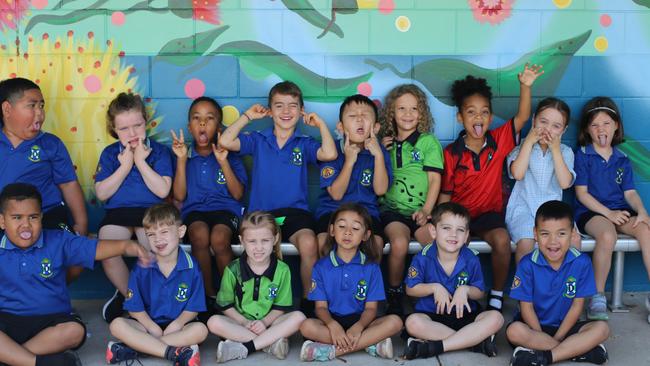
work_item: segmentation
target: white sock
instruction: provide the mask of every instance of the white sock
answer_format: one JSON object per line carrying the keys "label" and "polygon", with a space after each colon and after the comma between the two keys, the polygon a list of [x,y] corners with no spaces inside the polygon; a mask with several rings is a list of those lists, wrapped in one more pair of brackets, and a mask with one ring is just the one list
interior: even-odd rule
{"label": "white sock", "polygon": [[[492,297],[491,297],[489,301],[489,305],[495,308],[500,309],[502,308],[502,301],[499,299]],[[502,297],[503,295],[503,291],[501,291],[491,290],[490,293],[491,295],[500,296]]]}

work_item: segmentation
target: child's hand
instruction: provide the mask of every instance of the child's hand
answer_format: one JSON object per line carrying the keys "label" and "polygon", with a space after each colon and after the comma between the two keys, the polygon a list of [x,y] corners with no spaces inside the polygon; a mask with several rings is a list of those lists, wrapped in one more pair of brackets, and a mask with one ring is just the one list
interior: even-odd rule
{"label": "child's hand", "polygon": [[333,320],[333,321],[327,324],[327,326],[330,332],[330,336],[334,345],[341,350],[346,350],[351,349],[351,342],[347,335],[339,323]]}
{"label": "child's hand", "polygon": [[364,146],[366,150],[367,150],[375,157],[382,154],[382,151],[379,143],[376,137],[373,129],[371,129],[370,133],[370,137],[364,141]]}
{"label": "child's hand", "polygon": [[132,167],[132,166],[134,162],[134,153],[132,149],[127,145],[118,156],[118,160],[122,166]]}
{"label": "child's hand", "polygon": [[384,147],[388,150],[391,150],[394,142],[394,137],[392,136],[386,136],[382,138],[381,142]]}
{"label": "child's hand", "polygon": [[361,148],[355,144],[350,144],[349,139],[349,137],[346,133],[345,137],[344,148],[343,153],[344,151],[345,160],[353,165],[356,161]]}
{"label": "child's hand", "polygon": [[561,136],[548,133],[547,144],[551,149],[557,151],[557,152],[561,152]]}
{"label": "child's hand", "polygon": [[469,287],[465,285],[457,287],[455,291],[449,307],[447,313],[451,313],[451,310],[454,306],[456,311],[456,316],[458,319],[462,318],[466,307],[468,312],[471,312],[471,308],[468,302],[468,295]]}
{"label": "child's hand", "polygon": [[434,300],[436,304],[436,314],[442,314],[450,307],[451,297],[449,293],[445,287],[438,283],[433,283],[433,292]]}
{"label": "child's hand", "polygon": [[305,124],[314,127],[319,128],[325,124],[325,123],[322,119],[318,114],[314,112],[308,113],[302,112],[302,116]]}
{"label": "child's hand", "polygon": [[152,149],[146,146],[145,145],[142,139],[140,139],[134,150],[134,161],[137,162],[144,162],[146,159],[150,154],[152,150]]}
{"label": "child's hand", "polygon": [[530,87],[535,81],[538,77],[544,73],[542,69],[542,65],[538,65],[534,64],[531,67],[527,62],[522,73],[518,73],[518,78],[521,84]]}
{"label": "child's hand", "polygon": [[431,216],[421,209],[419,209],[412,214],[411,218],[415,221],[418,226],[422,226],[426,224],[427,222],[431,217]]}
{"label": "child's hand", "polygon": [[163,336],[163,332],[160,326],[153,322],[151,322],[152,324],[148,327],[146,327],[146,331],[151,335],[156,338],[159,338]]}
{"label": "child's hand", "polygon": [[259,320],[254,320],[247,324],[247,328],[252,332],[258,335],[262,333],[267,329],[263,322]]}
{"label": "child's hand", "polygon": [[181,325],[175,320],[169,324],[163,332],[163,335],[168,335],[179,331],[184,327]]}
{"label": "child's hand", "polygon": [[363,328],[357,323],[356,323],[347,330],[346,334],[347,336],[350,340],[352,342],[351,349],[355,349],[357,345],[361,335]]}
{"label": "child's hand", "polygon": [[180,130],[178,137],[174,131],[175,130],[171,130],[172,140],[173,140],[172,145],[172,151],[179,159],[183,159],[187,157],[187,151],[188,153],[187,147],[184,142],[184,136],[183,129]]}
{"label": "child's hand", "polygon": [[[221,163],[227,160],[228,154],[228,150],[224,148],[219,144],[216,145],[213,143],[211,144],[213,153],[216,159],[219,163]],[[220,139],[221,133],[218,133],[217,141],[221,140]]]}
{"label": "child's hand", "polygon": [[155,258],[154,254],[146,249],[138,243],[134,241],[130,241],[126,246],[125,255],[133,257],[138,257],[138,264],[142,267],[147,268],[151,266],[155,262]]}
{"label": "child's hand", "polygon": [[531,146],[540,141],[544,132],[544,130],[541,126],[536,128],[531,128],[529,132],[526,136],[524,140],[523,144],[527,144]]}
{"label": "child's hand", "polygon": [[252,106],[245,112],[244,113],[245,115],[250,121],[259,119],[264,118],[270,115],[270,110],[267,108],[259,104],[256,104]]}
{"label": "child's hand", "polygon": [[610,210],[608,215],[607,216],[608,219],[616,225],[622,225],[629,221],[630,217],[630,213],[628,211],[622,210]]}
{"label": "child's hand", "polygon": [[650,218],[647,214],[643,213],[638,213],[638,214],[635,219],[633,224],[633,228],[635,228],[640,224],[646,224],[649,228],[650,226]]}

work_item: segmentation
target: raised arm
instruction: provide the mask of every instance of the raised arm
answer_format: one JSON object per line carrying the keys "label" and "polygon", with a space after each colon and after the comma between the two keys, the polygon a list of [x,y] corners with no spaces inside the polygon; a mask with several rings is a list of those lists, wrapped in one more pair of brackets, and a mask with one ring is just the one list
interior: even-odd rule
{"label": "raised arm", "polygon": [[354,144],[350,144],[348,136],[346,134],[343,152],[344,154],[344,163],[337,177],[327,189],[330,196],[337,201],[341,200],[344,196],[348,188],[355,162],[356,163],[360,148]]}
{"label": "raised arm", "polygon": [[374,129],[371,129],[370,134],[370,138],[366,140],[364,144],[366,149],[374,156],[374,161],[373,190],[377,196],[382,196],[388,191],[389,179],[385,163],[385,158],[379,142],[374,133]]}
{"label": "raised arm", "polygon": [[169,194],[171,187],[171,177],[166,176],[162,176],[155,171],[146,161],[146,159],[151,153],[152,149],[145,146],[142,140],[140,140],[134,151],[134,164],[140,173],[147,188],[159,198],[166,198]]}
{"label": "raised arm", "polygon": [[227,189],[230,194],[235,200],[239,200],[243,197],[244,191],[244,186],[237,177],[232,168],[228,160],[228,150],[220,146],[215,146],[215,144],[212,144],[213,153],[220,166],[225,178],[226,184]]}
{"label": "raised arm", "polygon": [[530,117],[531,109],[531,87],[537,78],[544,73],[541,65],[532,65],[526,64],[523,71],[517,75],[520,83],[520,94],[518,111],[514,118],[514,126],[517,133],[521,130]]}
{"label": "raised arm", "polygon": [[219,145],[230,151],[239,151],[241,147],[240,145],[239,134],[246,125],[254,120],[263,118],[269,116],[269,110],[265,107],[259,104],[255,104],[246,111],[240,115],[240,117],[221,134],[221,137],[218,141]]}
{"label": "raised arm", "polygon": [[306,125],[318,128],[322,139],[321,146],[317,151],[317,158],[319,161],[326,162],[334,160],[337,158],[338,154],[333,138],[326,123],[314,112],[308,113],[303,112],[303,118]]}
{"label": "raised arm", "polygon": [[180,202],[184,201],[187,193],[186,180],[186,170],[188,155],[188,149],[184,141],[183,129],[181,128],[178,136],[172,129],[171,133],[173,141],[172,144],[172,152],[177,156],[177,161],[173,184],[173,195],[174,199]]}
{"label": "raised arm", "polygon": [[106,201],[115,194],[131,170],[134,164],[134,152],[129,148],[125,148],[117,157],[120,164],[119,166],[111,175],[104,179],[95,183],[95,191],[97,198],[101,201]]}

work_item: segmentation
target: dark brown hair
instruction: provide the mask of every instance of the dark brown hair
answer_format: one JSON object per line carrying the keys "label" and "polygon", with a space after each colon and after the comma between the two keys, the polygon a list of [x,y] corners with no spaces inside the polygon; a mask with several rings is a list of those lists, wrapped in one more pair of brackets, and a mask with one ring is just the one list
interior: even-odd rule
{"label": "dark brown hair", "polygon": [[605,113],[613,120],[617,123],[617,128],[612,141],[612,147],[623,142],[624,142],[624,134],[623,125],[618,107],[612,99],[608,97],[599,96],[591,99],[584,105],[581,116],[578,135],[578,144],[581,146],[585,146],[593,143],[588,131],[589,126],[597,114],[602,112]]}
{"label": "dark brown hair", "polygon": [[117,133],[115,131],[115,119],[118,114],[132,110],[136,110],[140,112],[145,122],[148,120],[144,103],[142,99],[139,95],[131,93],[126,93],[122,92],[110,102],[107,111],[107,131],[113,138],[118,139]]}
{"label": "dark brown hair", "polygon": [[291,81],[284,81],[274,85],[269,91],[268,100],[268,106],[271,107],[272,99],[276,94],[289,95],[295,97],[299,99],[299,104],[301,108],[304,106],[303,94],[299,86]]}
{"label": "dark brown hair", "polygon": [[570,119],[570,109],[568,105],[563,101],[557,98],[553,97],[549,97],[540,101],[538,104],[534,114],[536,116],[543,111],[550,108],[554,109],[561,113],[565,120],[564,125],[565,127],[568,126]]}
{"label": "dark brown hair", "polygon": [[[328,236],[321,253],[325,254],[332,250],[336,245],[335,238],[331,235],[329,233],[330,228],[335,224],[338,217],[342,212],[350,211],[359,215],[362,219],[365,232],[371,231],[372,225],[372,218],[365,207],[355,202],[348,202],[340,205],[338,209],[331,215],[328,227]],[[370,261],[378,263],[380,262],[382,253],[377,251],[377,249],[373,243],[373,234],[370,233],[369,237],[360,243],[359,250],[367,256]]]}
{"label": "dark brown hair", "polygon": [[454,202],[449,201],[440,204],[435,207],[431,214],[431,221],[434,226],[441,220],[443,214],[447,213],[463,218],[466,222],[466,226],[469,227],[470,219],[470,215],[468,210],[463,206],[459,204]]}

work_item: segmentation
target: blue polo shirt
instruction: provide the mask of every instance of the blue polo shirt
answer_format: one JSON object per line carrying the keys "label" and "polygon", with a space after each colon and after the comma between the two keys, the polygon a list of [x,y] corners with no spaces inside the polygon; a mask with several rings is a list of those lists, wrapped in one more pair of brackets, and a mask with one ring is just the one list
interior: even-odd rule
{"label": "blue polo shirt", "polygon": [[202,312],[206,310],[205,293],[201,272],[194,258],[188,253],[179,248],[178,251],[177,264],[168,277],[164,276],[156,263],[147,269],[138,265],[132,270],[129,278],[127,295],[124,304],[124,310],[131,312],[140,312],[145,311],[156,324],[163,324],[171,322],[178,318],[183,311],[196,312]]}
{"label": "blue polo shirt", "polygon": [[[104,208],[111,209],[123,207],[149,207],[163,200],[148,189],[138,169],[134,164],[131,170],[118,189],[105,203]],[[149,146],[152,150],[148,157],[146,158],[146,162],[161,176],[173,177],[172,162],[171,153],[168,147],[157,142],[151,139],[147,139]],[[117,156],[121,153],[123,147],[119,141],[107,146],[103,151],[102,151],[95,175],[95,182],[100,182],[112,175],[121,166]]]}
{"label": "blue polo shirt", "polygon": [[[340,173],[345,161],[345,156],[341,147],[343,141],[340,141],[337,145],[338,157],[334,161],[328,162],[322,162],[319,164],[320,172],[320,186],[322,190],[319,199],[319,203],[315,215],[317,218],[334,211],[344,202],[357,202],[364,206],[373,217],[379,217],[379,213],[377,201],[378,198],[373,187],[375,157],[367,150],[363,148],[359,153],[356,161],[353,167],[349,183],[343,198],[339,201],[334,200],[327,191],[327,187],[331,186]],[[384,157],[384,163],[389,179],[389,187],[392,179],[392,172],[390,156],[383,146],[381,146]]]}
{"label": "blue polo shirt", "polygon": [[314,301],[327,301],[329,313],[339,316],[343,316],[362,313],[365,309],[365,303],[385,300],[385,295],[382,274],[378,264],[367,262],[366,256],[359,250],[348,264],[337,256],[334,249],[328,255],[320,260],[313,266],[311,288],[307,299]]}
{"label": "blue polo shirt", "polygon": [[[405,284],[410,288],[422,283],[428,284],[433,283],[438,283],[444,286],[452,297],[458,287],[464,285],[476,287],[482,291],[486,290],[485,289],[482,272],[479,259],[473,251],[465,246],[460,249],[457,260],[451,275],[447,275],[442,266],[439,262],[437,256],[438,249],[435,242],[428,245],[419,253],[413,257],[412,261],[407,273]],[[418,312],[436,313],[436,304],[433,296],[426,296],[418,299],[414,309]],[[472,311],[476,310],[478,305],[476,301],[469,299],[468,302]],[[450,312],[455,312],[455,306]]]}
{"label": "blue polo shirt", "polygon": [[272,127],[261,131],[240,134],[240,154],[253,156],[252,179],[248,211],[264,210],[268,211],[283,208],[295,208],[308,210],[307,195],[308,172],[307,164],[317,164],[317,152],[322,144],[310,136],[294,133],[280,150]]}
{"label": "blue polo shirt", "polygon": [[64,313],[69,314],[72,310],[66,283],[66,269],[70,266],[83,266],[92,270],[94,264],[97,244],[97,240],[75,235],[63,230],[43,230],[37,241],[27,249],[16,247],[5,234],[0,241],[0,278],[2,278],[2,286],[0,292],[0,311],[21,316],[31,316]]}
{"label": "blue polo shirt", "polygon": [[[629,206],[625,199],[624,194],[625,191],[635,189],[633,178],[633,172],[631,163],[627,155],[614,146],[613,152],[608,161],[607,161],[597,153],[592,144],[578,149],[575,154],[574,169],[576,173],[575,186],[587,186],[588,193],[605,206],[610,209],[628,208]],[[580,201],[576,199],[576,209],[575,214],[577,219],[588,210]]]}
{"label": "blue polo shirt", "polygon": [[[223,210],[228,211],[238,216],[242,215],[242,203],[233,198],[228,190],[225,177],[220,165],[212,152],[206,156],[199,155],[193,147],[189,152],[186,168],[186,186],[187,195],[182,207],[182,213],[183,219],[189,212],[196,211],[212,211]],[[242,185],[246,186],[247,182],[247,177],[245,168],[241,160],[237,154],[230,152],[227,158],[233,172]]]}
{"label": "blue polo shirt", "polygon": [[25,140],[15,148],[4,133],[0,129],[0,186],[0,190],[10,183],[28,183],[37,187],[43,199],[42,208],[44,212],[62,204],[63,200],[62,195],[58,187],[59,184],[68,183],[77,179],[74,167],[66,147],[58,137],[52,134],[41,132],[31,140]]}
{"label": "blue polo shirt", "polygon": [[514,299],[532,303],[536,314],[541,325],[559,327],[571,307],[574,298],[584,298],[592,296],[596,293],[594,274],[590,258],[572,246],[566,253],[563,263],[557,271],[550,266],[538,248],[522,258],[517,268],[509,296]]}

